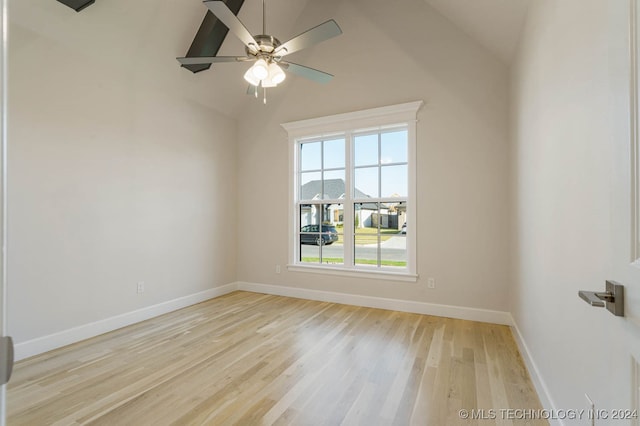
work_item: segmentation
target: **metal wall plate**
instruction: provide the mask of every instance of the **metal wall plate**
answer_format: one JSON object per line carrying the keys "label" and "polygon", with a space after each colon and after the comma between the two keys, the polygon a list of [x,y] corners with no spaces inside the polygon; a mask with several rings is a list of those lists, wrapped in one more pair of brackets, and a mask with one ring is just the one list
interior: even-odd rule
{"label": "metal wall plate", "polygon": [[606,292],[613,296],[613,301],[606,301],[606,309],[613,313],[616,316],[624,316],[624,286],[614,281],[606,280]]}

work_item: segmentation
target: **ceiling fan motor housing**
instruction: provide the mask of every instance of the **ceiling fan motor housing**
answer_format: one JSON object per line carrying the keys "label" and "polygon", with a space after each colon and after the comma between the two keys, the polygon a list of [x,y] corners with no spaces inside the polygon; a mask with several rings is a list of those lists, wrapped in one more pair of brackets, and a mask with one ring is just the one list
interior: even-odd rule
{"label": "ceiling fan motor housing", "polygon": [[268,62],[276,61],[275,62],[280,60],[282,55],[274,55],[273,53],[281,44],[278,39],[270,35],[257,35],[253,37],[259,45],[256,46],[252,44],[244,48],[248,56],[252,56],[264,59]]}

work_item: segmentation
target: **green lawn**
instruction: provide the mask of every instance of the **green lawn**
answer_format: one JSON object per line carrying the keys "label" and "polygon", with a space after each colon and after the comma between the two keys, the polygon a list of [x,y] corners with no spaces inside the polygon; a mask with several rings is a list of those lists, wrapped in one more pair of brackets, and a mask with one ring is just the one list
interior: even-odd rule
{"label": "green lawn", "polygon": [[[381,260],[381,266],[406,267],[406,261],[401,261]],[[377,265],[377,260],[373,259],[356,259],[355,261],[356,265]],[[323,264],[343,264],[344,260],[341,258],[323,258]],[[319,257],[303,257],[301,262],[314,263],[319,263]]]}
{"label": "green lawn", "polygon": [[[356,244],[373,244],[377,243],[377,228],[358,228],[356,231]],[[388,229],[380,229],[381,242],[386,241],[392,237],[398,235],[400,231],[396,230]],[[344,241],[343,228],[337,228],[339,233],[337,243],[341,245]]]}

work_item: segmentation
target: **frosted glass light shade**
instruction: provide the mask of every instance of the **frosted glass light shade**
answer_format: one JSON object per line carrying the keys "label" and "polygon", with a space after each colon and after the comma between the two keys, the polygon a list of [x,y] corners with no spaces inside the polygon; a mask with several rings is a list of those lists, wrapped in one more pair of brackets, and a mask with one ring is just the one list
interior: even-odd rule
{"label": "frosted glass light shade", "polygon": [[260,80],[264,79],[269,75],[269,71],[267,62],[263,59],[259,59],[253,66],[251,69],[254,77]]}
{"label": "frosted glass light shade", "polygon": [[282,69],[275,63],[271,63],[269,66],[269,78],[274,85],[277,85],[284,81],[286,77],[286,75]]}
{"label": "frosted glass light shade", "polygon": [[250,67],[244,75],[244,79],[250,84],[254,86],[259,86],[260,82],[260,79],[256,78],[253,73],[253,67]]}
{"label": "frosted glass light shade", "polygon": [[272,81],[268,76],[267,78],[263,79],[261,83],[263,88],[272,88],[277,86],[277,84]]}

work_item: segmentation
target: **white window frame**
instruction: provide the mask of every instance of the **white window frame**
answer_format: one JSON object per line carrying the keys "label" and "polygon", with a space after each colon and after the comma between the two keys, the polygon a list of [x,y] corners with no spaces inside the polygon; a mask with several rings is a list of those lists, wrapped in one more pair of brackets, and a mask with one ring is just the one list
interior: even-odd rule
{"label": "white window frame", "polygon": [[[289,263],[287,267],[289,271],[316,273],[378,279],[417,282],[416,247],[417,226],[416,215],[416,153],[417,141],[416,132],[418,111],[424,103],[422,100],[406,103],[322,117],[285,123],[281,125],[288,132],[289,150],[289,186],[288,231]],[[407,229],[410,231],[406,233],[407,267],[399,271],[395,268],[374,268],[358,265],[347,265],[347,250],[353,246],[347,243],[347,232],[354,227],[352,223],[348,227],[345,219],[344,237],[345,243],[345,265],[331,265],[300,263],[296,236],[299,225],[299,215],[296,210],[297,202],[299,155],[299,142],[314,139],[321,139],[344,135],[348,139],[353,134],[365,131],[379,131],[405,125],[407,130],[408,158]],[[354,168],[351,162],[351,154],[347,152],[345,175],[346,188],[351,188],[351,174]],[[352,211],[355,200],[342,200],[346,217],[348,208]]]}

